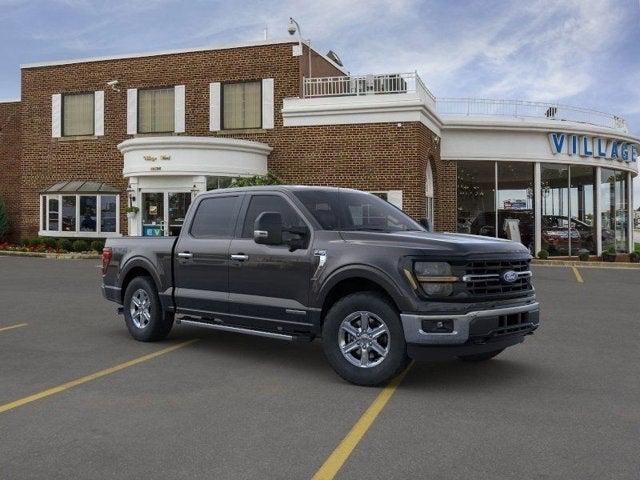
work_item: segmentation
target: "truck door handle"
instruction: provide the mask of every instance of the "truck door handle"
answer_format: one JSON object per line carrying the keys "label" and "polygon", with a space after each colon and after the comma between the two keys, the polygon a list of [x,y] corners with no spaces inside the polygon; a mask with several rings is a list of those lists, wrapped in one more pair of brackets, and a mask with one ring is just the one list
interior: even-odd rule
{"label": "truck door handle", "polygon": [[233,260],[240,261],[245,261],[249,259],[249,256],[244,254],[233,254],[229,257]]}
{"label": "truck door handle", "polygon": [[193,258],[193,254],[188,252],[180,252],[176,255],[180,258],[185,259],[189,259]]}

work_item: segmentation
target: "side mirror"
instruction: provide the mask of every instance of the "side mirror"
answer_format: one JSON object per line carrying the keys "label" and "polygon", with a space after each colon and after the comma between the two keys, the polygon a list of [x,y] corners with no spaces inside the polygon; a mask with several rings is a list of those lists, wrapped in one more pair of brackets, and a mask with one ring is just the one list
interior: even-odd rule
{"label": "side mirror", "polygon": [[283,222],[282,215],[277,212],[264,212],[258,216],[254,224],[254,241],[259,244],[270,245],[281,245],[283,242],[282,238],[283,226]]}
{"label": "side mirror", "polygon": [[432,230],[431,224],[430,220],[426,218],[422,218],[419,222],[427,231],[431,232]]}

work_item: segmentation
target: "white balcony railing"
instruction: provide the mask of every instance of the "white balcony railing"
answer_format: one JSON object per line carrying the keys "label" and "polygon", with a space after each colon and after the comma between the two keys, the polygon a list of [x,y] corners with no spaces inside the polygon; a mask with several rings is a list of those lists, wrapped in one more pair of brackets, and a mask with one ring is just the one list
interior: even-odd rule
{"label": "white balcony railing", "polygon": [[426,103],[435,106],[435,97],[426,87],[418,75],[414,72],[412,73],[376,74],[352,76],[318,77],[304,78],[303,85],[303,97],[307,98],[316,97],[352,96],[370,95],[415,93]]}
{"label": "white balcony railing", "polygon": [[583,123],[610,128],[626,132],[629,132],[625,119],[618,116],[590,109],[554,103],[537,102],[518,100],[502,100],[467,98],[438,98],[436,102],[436,110],[440,115],[488,116],[498,116],[522,118],[536,118]]}

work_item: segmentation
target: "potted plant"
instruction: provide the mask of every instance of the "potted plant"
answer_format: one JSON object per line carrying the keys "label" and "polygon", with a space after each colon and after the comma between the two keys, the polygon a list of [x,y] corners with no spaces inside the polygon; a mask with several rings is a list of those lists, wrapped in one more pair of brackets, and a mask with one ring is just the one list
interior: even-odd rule
{"label": "potted plant", "polygon": [[604,253],[603,251],[602,257],[603,261],[611,262],[615,262],[617,255],[616,251],[615,246],[611,245],[610,246],[609,245]]}
{"label": "potted plant", "polygon": [[130,219],[136,218],[135,217],[139,211],[139,208],[136,206],[130,206],[126,208],[127,217]]}
{"label": "potted plant", "polygon": [[580,261],[588,261],[590,257],[590,253],[589,250],[585,249],[580,249],[578,252],[578,257]]}

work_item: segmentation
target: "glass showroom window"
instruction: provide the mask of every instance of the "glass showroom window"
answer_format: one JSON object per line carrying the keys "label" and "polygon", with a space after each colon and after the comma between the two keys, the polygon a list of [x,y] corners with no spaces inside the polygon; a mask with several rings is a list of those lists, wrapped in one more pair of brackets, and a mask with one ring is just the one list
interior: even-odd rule
{"label": "glass showroom window", "polygon": [[151,89],[142,89],[138,91],[138,133],[167,133],[174,132],[175,128],[174,124],[175,118],[175,90],[172,86],[171,88]]}
{"label": "glass showroom window", "polygon": [[576,230],[579,238],[574,239],[572,234],[570,238],[570,249],[572,255],[577,255],[580,249],[588,250],[592,254],[597,254],[597,228],[595,216],[596,179],[596,168],[587,166],[570,165],[570,189],[569,206],[572,228]]}
{"label": "glass showroom window", "polygon": [[521,242],[533,253],[535,246],[534,186],[534,164],[527,162],[497,162],[498,173],[497,222],[498,237]]}
{"label": "glass showroom window", "polygon": [[60,236],[72,236],[81,237],[92,236],[99,237],[105,234],[116,234],[118,230],[119,203],[117,195],[41,195],[41,219],[42,233]]}
{"label": "glass showroom window", "polygon": [[495,162],[481,161],[460,161],[457,165],[457,216],[458,232],[494,237],[496,233],[495,194],[496,167]]}
{"label": "glass showroom window", "polygon": [[63,95],[62,117],[62,136],[88,136],[94,134],[94,93],[82,93],[80,94],[67,94]]}
{"label": "glass showroom window", "polygon": [[[543,164],[541,166],[541,241],[542,249],[546,250],[552,255],[569,255],[569,238],[570,234],[569,225],[569,166],[558,164]],[[577,240],[577,231],[573,228],[570,235],[575,235]]]}
{"label": "glass showroom window", "polygon": [[262,124],[262,94],[261,92],[262,84],[259,80],[254,82],[231,83],[223,84],[222,129],[250,129],[261,128]]}
{"label": "glass showroom window", "polygon": [[628,251],[628,223],[627,200],[628,190],[627,173],[625,172],[602,168],[601,173],[600,198],[601,206],[602,236],[602,248],[604,253],[612,247],[618,252],[624,252]]}

